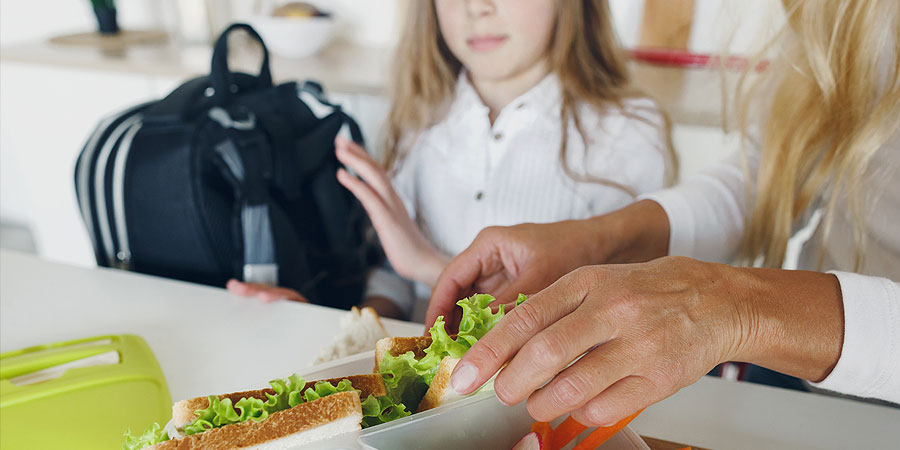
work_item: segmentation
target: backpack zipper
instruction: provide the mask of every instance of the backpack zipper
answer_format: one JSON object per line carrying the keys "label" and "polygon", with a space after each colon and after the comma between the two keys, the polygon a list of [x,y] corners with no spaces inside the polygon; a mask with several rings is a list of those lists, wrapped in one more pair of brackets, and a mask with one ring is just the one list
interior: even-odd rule
{"label": "backpack zipper", "polygon": [[119,248],[116,254],[117,264],[120,269],[129,269],[132,257],[128,235],[125,212],[124,185],[124,176],[128,158],[134,137],[142,127],[142,121],[138,120],[127,131],[120,145],[114,161],[112,186],[113,208],[113,215]]}
{"label": "backpack zipper", "polygon": [[109,213],[106,202],[105,187],[106,176],[105,178],[106,169],[110,155],[116,144],[121,137],[128,129],[141,120],[141,113],[130,117],[117,126],[105,141],[96,162],[95,168],[94,192],[100,235],[103,244],[103,248],[108,266],[115,266],[116,264],[112,239],[112,232],[109,220]]}

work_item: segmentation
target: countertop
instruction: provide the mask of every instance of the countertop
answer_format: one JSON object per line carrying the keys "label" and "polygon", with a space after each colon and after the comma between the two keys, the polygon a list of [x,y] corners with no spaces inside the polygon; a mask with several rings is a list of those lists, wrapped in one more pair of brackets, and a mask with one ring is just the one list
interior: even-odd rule
{"label": "countertop", "polygon": [[[26,63],[95,70],[185,78],[208,73],[211,59],[211,47],[203,45],[181,45],[172,42],[161,44],[128,46],[121,49],[100,48],[91,46],[56,44],[45,40],[0,47],[0,61]],[[661,66],[632,61],[631,66],[636,87],[659,101],[675,123],[686,125],[721,127],[723,82],[731,90],[739,74],[707,68],[688,68]],[[272,54],[271,67],[275,80],[290,80],[317,79],[330,91],[354,94],[387,95],[393,62],[391,48],[370,48],[337,42],[330,45],[317,55],[301,59],[285,58]],[[237,45],[232,52],[231,66],[246,71],[254,71],[259,65],[259,52],[255,47]]]}

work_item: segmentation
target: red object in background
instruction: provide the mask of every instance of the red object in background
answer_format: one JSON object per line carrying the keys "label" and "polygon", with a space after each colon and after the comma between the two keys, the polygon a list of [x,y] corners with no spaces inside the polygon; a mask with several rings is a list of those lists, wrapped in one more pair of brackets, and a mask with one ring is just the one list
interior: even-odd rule
{"label": "red object in background", "polygon": [[[651,64],[690,68],[717,68],[720,63],[720,57],[707,54],[695,53],[679,50],[648,48],[636,48],[628,51],[629,56],[635,60]],[[750,64],[749,58],[738,56],[729,56],[725,62],[725,68],[729,70],[742,71]],[[758,63],[754,70],[758,71],[763,71],[768,67],[769,62],[764,60]]]}

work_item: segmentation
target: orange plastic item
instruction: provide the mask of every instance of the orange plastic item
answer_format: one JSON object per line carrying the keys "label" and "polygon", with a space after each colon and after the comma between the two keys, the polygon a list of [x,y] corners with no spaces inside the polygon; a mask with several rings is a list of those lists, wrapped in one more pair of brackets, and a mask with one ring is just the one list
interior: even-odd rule
{"label": "orange plastic item", "polygon": [[559,450],[584,431],[587,427],[578,422],[573,417],[569,416],[554,430],[549,441],[548,450]]}
{"label": "orange plastic item", "polygon": [[536,433],[540,435],[542,443],[549,443],[554,430],[549,423],[545,422],[534,422],[531,427],[531,431]]}
{"label": "orange plastic item", "polygon": [[626,426],[643,411],[643,409],[609,427],[598,427],[592,432],[581,442],[574,447],[573,450],[594,450],[605,442]]}

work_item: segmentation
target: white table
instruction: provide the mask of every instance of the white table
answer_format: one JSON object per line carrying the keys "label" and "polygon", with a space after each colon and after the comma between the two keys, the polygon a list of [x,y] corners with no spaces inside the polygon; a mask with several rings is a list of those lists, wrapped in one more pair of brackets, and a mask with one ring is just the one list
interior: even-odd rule
{"label": "white table", "polygon": [[[223,290],[112,270],[78,268],[45,262],[25,255],[0,250],[0,351],[4,352],[32,345],[105,334],[133,333],[142,336],[151,346],[163,369],[174,399],[236,389],[303,369],[330,340],[342,311],[295,303],[261,304],[253,300],[233,297]],[[707,377],[643,412],[631,425],[639,434],[714,449],[900,449],[900,409],[743,383],[735,383]],[[384,320],[390,334],[411,335],[422,333],[422,325]]]}
{"label": "white table", "polygon": [[[145,339],[159,361],[174,400],[238,389],[296,372],[309,366],[322,348],[330,343],[339,325],[338,320],[345,311],[313,305],[284,301],[268,304],[251,299],[236,297],[221,289],[108,269],[85,269],[51,263],[17,253],[0,251],[0,353],[33,345],[111,334],[135,334]],[[423,325],[393,320],[382,320],[391,335],[420,335],[424,330]]]}

